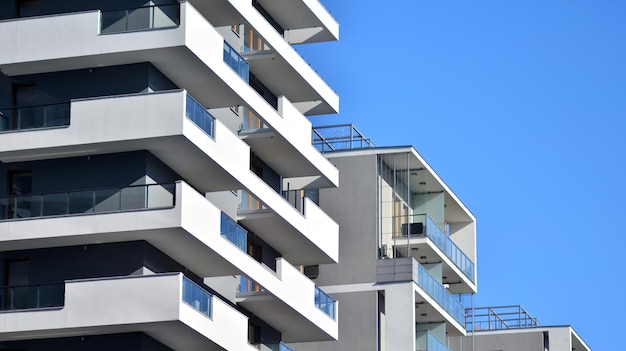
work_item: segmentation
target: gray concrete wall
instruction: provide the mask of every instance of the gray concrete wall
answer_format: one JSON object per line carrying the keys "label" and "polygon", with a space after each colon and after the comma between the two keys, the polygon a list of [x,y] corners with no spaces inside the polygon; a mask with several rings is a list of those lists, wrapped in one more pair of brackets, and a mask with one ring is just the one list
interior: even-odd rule
{"label": "gray concrete wall", "polygon": [[[488,335],[477,333],[474,339],[475,349],[472,348],[472,336],[458,337],[450,337],[448,341],[448,347],[453,351],[490,351],[494,350],[503,351],[543,351],[543,333],[540,331],[529,331],[521,333],[501,333]],[[550,347],[550,351],[571,351],[564,349],[559,349]]]}
{"label": "gray concrete wall", "polygon": [[376,263],[378,255],[377,238],[377,155],[367,155],[355,157],[331,158],[330,161],[339,169],[340,179],[340,187],[336,189],[319,189],[319,206],[339,224],[339,264],[320,265],[320,274],[316,281],[319,286],[341,284],[376,282]]}
{"label": "gray concrete wall", "polygon": [[367,292],[345,293],[332,295],[338,302],[340,307],[339,316],[339,340],[335,341],[308,343],[301,343],[289,345],[295,350],[300,351],[343,351],[347,350],[370,351],[378,351],[377,297],[378,291],[369,291]]}

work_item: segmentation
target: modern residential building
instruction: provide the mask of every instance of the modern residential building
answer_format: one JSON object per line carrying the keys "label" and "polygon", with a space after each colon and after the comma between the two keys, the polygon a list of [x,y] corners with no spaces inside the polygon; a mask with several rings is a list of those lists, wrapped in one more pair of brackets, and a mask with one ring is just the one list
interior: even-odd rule
{"label": "modern residential building", "polygon": [[465,335],[465,309],[459,297],[477,292],[476,259],[476,233],[474,216],[412,146],[377,147],[352,125],[314,127],[314,144],[340,170],[341,186],[336,189],[320,189],[315,199],[323,210],[337,220],[340,227],[340,264],[308,267],[306,271],[341,307],[339,318],[339,340],[297,346],[299,350],[346,350],[383,351],[448,350],[447,341],[449,337]]}
{"label": "modern residential building", "polygon": [[450,349],[456,351],[489,351],[493,350],[508,351],[591,351],[591,349],[570,325],[559,326],[542,326],[540,322],[529,314],[522,306],[511,306],[483,307],[466,310],[466,319],[467,336],[451,337],[449,341]]}
{"label": "modern residential building", "polygon": [[338,262],[338,224],[309,198],[284,199],[297,190],[337,187],[339,171],[310,144],[311,125],[306,116],[338,112],[338,96],[295,51],[291,45],[338,39],[338,24],[317,0],[96,0],[74,1],[42,0],[12,0],[0,2],[0,266],[0,350],[290,350],[285,344],[338,339],[337,304],[301,271],[301,267]]}

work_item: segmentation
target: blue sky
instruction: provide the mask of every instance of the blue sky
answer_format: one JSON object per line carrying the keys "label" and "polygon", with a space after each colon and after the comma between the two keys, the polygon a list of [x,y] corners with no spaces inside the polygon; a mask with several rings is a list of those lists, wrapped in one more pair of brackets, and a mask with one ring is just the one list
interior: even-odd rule
{"label": "blue sky", "polygon": [[479,292],[475,297],[476,306],[521,304],[545,325],[572,325],[594,351],[613,350],[626,310],[623,299],[623,263],[626,259],[621,221],[626,217],[621,200],[626,197],[626,39],[626,1],[613,0],[441,1],[408,0],[381,2],[334,0],[321,0],[341,25],[340,42],[300,46],[296,48],[341,97],[341,112],[335,116],[312,117],[314,125],[353,123],[379,146],[414,145],[478,218],[478,268]]}

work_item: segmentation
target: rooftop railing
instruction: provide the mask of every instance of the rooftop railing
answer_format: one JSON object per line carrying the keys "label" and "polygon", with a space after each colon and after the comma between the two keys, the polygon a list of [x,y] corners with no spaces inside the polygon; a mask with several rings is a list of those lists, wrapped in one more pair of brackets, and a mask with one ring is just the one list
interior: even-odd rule
{"label": "rooftop railing", "polygon": [[233,48],[224,40],[224,47],[223,58],[224,62],[230,66],[245,82],[249,82],[249,65],[247,61]]}
{"label": "rooftop railing", "polygon": [[210,114],[206,109],[188,94],[187,93],[186,100],[186,116],[199,127],[208,135],[212,138],[215,138],[215,117]]}
{"label": "rooftop railing", "polygon": [[542,325],[537,318],[532,317],[521,305],[513,305],[511,306],[504,306],[482,307],[472,309],[470,308],[466,309],[466,331],[491,330],[514,329],[530,328]]}
{"label": "rooftop railing", "polygon": [[54,283],[52,284],[24,285],[18,286],[10,286],[0,287],[0,311],[46,308],[64,306],[64,297],[65,287],[64,283]]}
{"label": "rooftop railing", "polygon": [[418,285],[454,318],[458,322],[463,325],[465,324],[465,309],[461,303],[451,294],[420,264],[418,264]]}
{"label": "rooftop railing", "polygon": [[101,11],[100,33],[104,34],[157,29],[176,27],[180,24],[180,4],[172,4],[168,5],[154,5],[135,8],[107,11]]}
{"label": "rooftop railing", "polygon": [[17,195],[0,198],[0,219],[12,219],[71,215],[149,209],[173,207],[175,198],[175,184],[152,184],[125,187],[103,188],[39,194]]}
{"label": "rooftop railing", "polygon": [[313,146],[317,148],[321,153],[334,151],[347,150],[369,148],[377,146],[369,139],[365,138],[363,134],[352,124],[343,124],[341,125],[320,126],[312,128],[312,140]]}
{"label": "rooftop railing", "polygon": [[212,315],[212,295],[204,289],[186,277],[183,277],[182,296],[182,300],[187,304],[201,313],[205,315],[210,318]]}
{"label": "rooftop railing", "polygon": [[326,314],[333,319],[335,319],[335,302],[337,302],[319,288],[320,287],[315,286],[315,303],[316,307],[323,311]]}
{"label": "rooftop railing", "polygon": [[429,331],[418,331],[417,333],[416,351],[451,351],[448,347],[433,334]]}
{"label": "rooftop railing", "polygon": [[406,236],[407,234],[414,235],[425,235],[433,241],[438,248],[442,250],[447,257],[474,283],[474,264],[465,254],[435,222],[427,213],[409,216],[410,223],[404,223],[401,227],[401,235]]}
{"label": "rooftop railing", "polygon": [[9,131],[53,127],[69,125],[70,119],[70,102],[65,103],[60,103],[41,105],[23,106],[19,106],[0,108],[0,131]]}

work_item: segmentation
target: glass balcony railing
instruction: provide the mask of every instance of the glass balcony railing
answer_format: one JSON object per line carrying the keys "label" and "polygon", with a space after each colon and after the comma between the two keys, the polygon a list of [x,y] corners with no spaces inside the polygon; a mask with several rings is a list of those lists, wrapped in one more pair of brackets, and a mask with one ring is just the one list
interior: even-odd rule
{"label": "glass balcony railing", "polygon": [[239,293],[251,293],[263,291],[263,288],[257,283],[251,279],[244,275],[240,275],[240,283],[238,289]]}
{"label": "glass balcony railing", "polygon": [[11,219],[69,215],[136,210],[145,209],[165,208],[174,206],[175,194],[175,184],[150,184],[125,187],[121,188],[105,188],[52,193],[9,196],[0,198],[0,219]]}
{"label": "glass balcony railing", "polygon": [[29,129],[52,127],[69,125],[70,117],[70,103],[58,103],[54,104],[27,106],[0,108],[0,131],[7,131]]}
{"label": "glass balcony railing", "polygon": [[242,119],[242,130],[244,131],[251,130],[255,130],[262,129],[267,127],[261,118],[259,117],[253,112],[246,107],[241,105]]}
{"label": "glass balcony railing", "polygon": [[183,277],[182,296],[182,300],[187,304],[201,313],[208,317],[212,317],[212,299],[212,295],[201,287],[187,278],[188,277]]}
{"label": "glass balcony railing", "polygon": [[430,216],[423,214],[409,216],[410,223],[405,223],[401,225],[401,234],[404,236],[409,235],[425,235],[433,241],[437,247],[443,251],[446,256],[450,258],[455,265],[474,283],[474,264],[438,225],[434,221]]}
{"label": "glass balcony railing", "polygon": [[64,306],[64,297],[65,287],[64,283],[56,283],[54,284],[26,285],[22,286],[16,286],[0,287],[0,311],[46,308]]}
{"label": "glass balcony railing", "polygon": [[205,132],[208,135],[212,138],[215,138],[215,118],[201,105],[196,101],[189,95],[187,95],[186,100],[186,116]]}
{"label": "glass balcony railing", "polygon": [[319,288],[315,285],[315,306],[321,310],[326,314],[333,319],[335,319],[335,300],[329,296]]}
{"label": "glass balcony railing", "polygon": [[223,58],[224,62],[230,66],[247,84],[249,81],[249,64],[235,49],[231,47],[228,43],[224,42],[224,49]]}
{"label": "glass balcony railing", "polygon": [[176,27],[180,24],[180,4],[171,4],[169,5],[155,5],[136,8],[108,11],[101,11],[100,32],[103,34],[158,29]]}
{"label": "glass balcony railing", "polygon": [[221,213],[221,224],[220,226],[221,236],[224,237],[244,252],[248,253],[247,252],[247,231],[240,226],[233,220],[226,215],[227,214]]}
{"label": "glass balcony railing", "polygon": [[277,343],[258,343],[252,345],[261,351],[293,351],[293,350],[281,342]]}
{"label": "glass balcony railing", "polygon": [[465,310],[464,306],[437,281],[422,265],[418,264],[418,285],[454,318],[459,323],[464,326],[465,324]]}
{"label": "glass balcony railing", "polygon": [[262,203],[249,193],[245,190],[241,190],[240,192],[241,196],[241,200],[239,208],[240,211],[255,211],[263,209],[265,209],[265,207]]}
{"label": "glass balcony railing", "polygon": [[450,351],[450,349],[441,341],[436,337],[429,331],[418,331],[417,334],[416,351]]}

